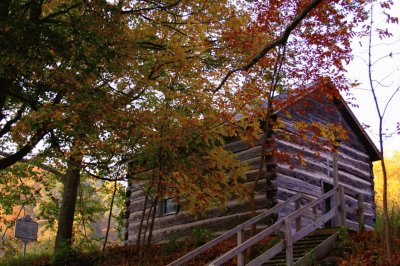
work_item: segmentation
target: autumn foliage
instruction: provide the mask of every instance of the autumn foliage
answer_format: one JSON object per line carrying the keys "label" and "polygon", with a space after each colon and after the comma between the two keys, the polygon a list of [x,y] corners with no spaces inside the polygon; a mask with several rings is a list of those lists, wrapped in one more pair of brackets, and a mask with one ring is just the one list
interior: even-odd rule
{"label": "autumn foliage", "polygon": [[[389,209],[393,208],[398,210],[400,207],[400,151],[395,151],[392,155],[387,157],[385,163],[386,161],[386,166],[388,174],[388,201]],[[374,182],[376,194],[375,197],[375,201],[377,205],[378,211],[382,209],[382,192],[383,186],[381,165],[377,163],[374,166],[375,184]]]}
{"label": "autumn foliage", "polygon": [[[221,147],[227,138],[241,138],[253,144],[264,134],[270,133],[259,122],[270,125],[270,117],[266,116],[265,99],[272,101],[273,94],[300,88],[296,93],[309,93],[310,84],[324,86],[329,79],[338,90],[346,90],[351,85],[345,76],[344,65],[352,59],[350,41],[359,23],[368,18],[364,8],[369,1],[323,1],[319,0],[235,1],[188,0],[178,1],[25,1],[7,0],[0,3],[0,143],[2,147],[0,162],[2,185],[8,191],[19,180],[7,180],[8,172],[25,157],[31,163],[50,165],[57,170],[64,187],[63,199],[56,203],[60,213],[59,228],[64,228],[57,241],[71,243],[74,214],[83,173],[93,178],[105,181],[120,181],[128,178],[142,184],[147,197],[153,199],[152,204],[165,197],[173,196],[190,211],[202,213],[209,207],[222,207],[231,196],[245,198],[246,191],[242,184],[247,168]],[[325,136],[333,143],[341,130],[337,125],[322,126],[317,124],[298,126],[299,131],[309,128],[318,135]],[[289,93],[282,105],[292,103],[298,96]],[[3,200],[4,206],[9,209],[12,204]]]}

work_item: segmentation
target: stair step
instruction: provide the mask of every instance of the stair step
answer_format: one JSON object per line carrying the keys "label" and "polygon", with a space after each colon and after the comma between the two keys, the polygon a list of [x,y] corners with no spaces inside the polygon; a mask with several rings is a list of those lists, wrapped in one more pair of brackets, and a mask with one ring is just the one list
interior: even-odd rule
{"label": "stair step", "polygon": [[[295,262],[303,258],[306,254],[310,252],[330,237],[337,232],[337,229],[322,229],[320,233],[318,230],[312,234],[294,243],[293,248],[293,258],[294,262]],[[267,262],[262,265],[271,265],[286,265],[286,251],[284,250],[272,258]]]}

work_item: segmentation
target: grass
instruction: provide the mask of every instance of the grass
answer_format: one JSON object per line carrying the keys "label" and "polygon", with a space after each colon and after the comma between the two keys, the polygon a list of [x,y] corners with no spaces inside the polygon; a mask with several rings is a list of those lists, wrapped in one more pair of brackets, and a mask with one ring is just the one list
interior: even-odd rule
{"label": "grass", "polygon": [[1,258],[0,261],[0,266],[31,266],[48,265],[51,260],[51,256],[48,254],[41,253],[38,253],[34,254],[28,254],[24,257],[20,255],[21,256],[16,256],[9,258]]}

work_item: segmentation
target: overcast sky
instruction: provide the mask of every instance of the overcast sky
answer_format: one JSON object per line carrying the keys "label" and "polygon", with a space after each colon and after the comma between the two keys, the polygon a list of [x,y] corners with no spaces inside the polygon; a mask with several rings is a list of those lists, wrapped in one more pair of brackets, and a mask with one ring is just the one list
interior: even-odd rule
{"label": "overcast sky", "polygon": [[[391,96],[400,86],[400,24],[386,26],[385,17],[376,7],[375,18],[375,26],[388,29],[394,36],[389,39],[380,40],[377,36],[373,36],[372,62],[379,60],[372,66],[372,73],[378,93],[378,100],[382,110]],[[349,77],[358,80],[362,84],[351,91],[357,99],[353,102],[358,105],[358,108],[351,107],[353,111],[361,123],[371,126],[367,131],[374,142],[378,145],[378,117],[369,84],[368,73],[368,38],[354,40],[352,46],[355,57],[353,61],[348,65]],[[389,152],[396,150],[400,150],[400,136],[396,134],[396,128],[397,122],[400,122],[400,91],[395,95],[387,109],[384,120],[384,131],[388,136],[384,143],[384,149]],[[400,17],[400,1],[395,1],[395,5],[392,9],[391,15]],[[383,86],[377,85],[378,80]]]}

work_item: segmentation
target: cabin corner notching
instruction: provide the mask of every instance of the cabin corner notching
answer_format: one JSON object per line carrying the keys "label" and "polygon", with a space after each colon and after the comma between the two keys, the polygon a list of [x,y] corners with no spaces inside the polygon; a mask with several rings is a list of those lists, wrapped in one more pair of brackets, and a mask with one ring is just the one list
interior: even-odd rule
{"label": "cabin corner notching", "polygon": [[[263,179],[259,180],[255,196],[256,210],[260,212],[288,199],[298,193],[302,193],[316,199],[333,188],[333,155],[331,151],[319,150],[316,146],[305,145],[300,141],[291,141],[286,135],[295,134],[297,122],[328,124],[340,123],[343,129],[347,131],[347,138],[342,140],[337,150],[337,160],[339,184],[345,187],[345,207],[350,210],[346,216],[346,225],[351,228],[357,229],[359,220],[356,212],[360,208],[359,198],[363,198],[364,222],[367,229],[372,229],[375,222],[374,186],[372,168],[372,162],[380,159],[380,154],[344,101],[340,96],[332,99],[328,97],[308,94],[284,109],[274,112],[275,119],[280,119],[283,126],[273,132],[271,139],[278,154],[302,154],[302,162],[294,160],[292,165],[278,157],[272,157],[267,160]],[[250,207],[248,203],[234,199],[228,201],[224,209],[209,209],[203,217],[196,217],[178,206],[173,199],[165,199],[158,205],[153,226],[153,241],[159,241],[168,240],[171,236],[188,237],[194,228],[201,227],[220,232],[228,230],[250,218]],[[126,230],[125,239],[127,244],[135,244],[137,232],[140,225],[140,217],[144,213],[145,197],[140,185],[129,181],[127,192]],[[251,184],[257,174],[261,148],[259,143],[252,146],[241,140],[234,140],[224,145],[225,149],[229,150],[235,154],[239,160],[247,163],[251,167],[247,173],[247,183]],[[278,214],[279,218],[285,217],[295,209],[285,208]],[[328,212],[332,202],[326,201],[318,212]],[[297,108],[307,106],[307,112],[298,112]]]}

